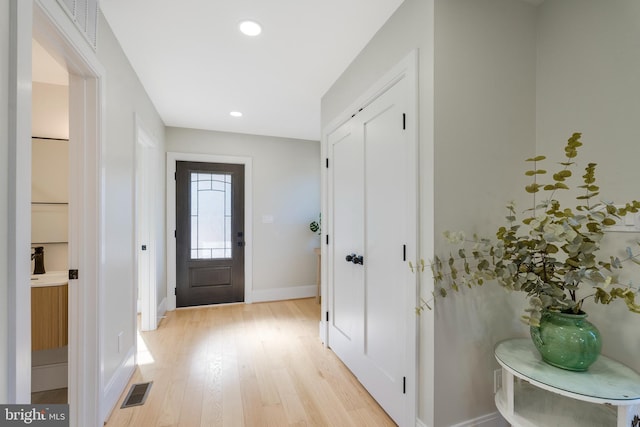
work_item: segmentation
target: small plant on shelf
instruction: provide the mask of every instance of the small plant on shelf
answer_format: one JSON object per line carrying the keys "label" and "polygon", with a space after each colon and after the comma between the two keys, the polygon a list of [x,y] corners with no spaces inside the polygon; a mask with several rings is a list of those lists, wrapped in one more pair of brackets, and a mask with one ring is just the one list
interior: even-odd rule
{"label": "small plant on shelf", "polygon": [[321,216],[320,214],[317,221],[313,220],[309,225],[309,229],[313,232],[319,234],[317,235],[321,235]]}

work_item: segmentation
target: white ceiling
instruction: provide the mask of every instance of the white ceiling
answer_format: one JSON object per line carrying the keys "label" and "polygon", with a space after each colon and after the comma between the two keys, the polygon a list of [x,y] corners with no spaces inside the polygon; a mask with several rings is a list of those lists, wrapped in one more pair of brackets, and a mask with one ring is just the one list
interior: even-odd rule
{"label": "white ceiling", "polygon": [[[115,35],[166,125],[172,126],[320,140],[320,98],[404,0],[180,0],[100,0],[100,6]],[[238,32],[238,23],[244,19],[254,19],[263,26],[262,34],[252,39]],[[228,113],[235,110],[244,113],[243,118],[233,118]]]}

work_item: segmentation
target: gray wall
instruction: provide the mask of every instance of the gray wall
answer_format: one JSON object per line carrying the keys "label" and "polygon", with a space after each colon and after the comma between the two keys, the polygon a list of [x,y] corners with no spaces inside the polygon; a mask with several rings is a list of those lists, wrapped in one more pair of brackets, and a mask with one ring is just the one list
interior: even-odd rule
{"label": "gray wall", "polygon": [[8,0],[0,3],[0,100],[4,100],[0,105],[0,156],[0,170],[4,171],[0,176],[0,312],[2,316],[0,320],[0,369],[0,402],[7,402],[8,396],[8,333],[9,324],[7,303],[8,299],[8,217],[9,213],[8,176],[6,172],[9,167],[8,161],[9,149],[8,131],[9,117],[8,103],[9,95],[9,78],[8,73],[10,68],[9,53],[9,25],[10,9]]}
{"label": "gray wall", "polygon": [[431,22],[433,18],[433,0],[406,0],[348,67],[322,98],[321,103],[321,123],[322,129],[341,113],[390,69],[414,49],[420,49],[420,107],[426,104],[428,111],[421,110],[421,135],[433,133],[425,123],[430,123],[430,116],[428,108],[432,94],[432,75],[429,71],[433,69],[433,26]]}
{"label": "gray wall", "polygon": [[[640,2],[633,0],[600,1],[596,0],[553,0],[540,5],[537,80],[537,152],[559,160],[565,140],[575,131],[582,132],[584,145],[578,158],[577,177],[589,161],[597,163],[596,173],[601,190],[601,199],[616,202],[625,202],[633,199],[640,200],[638,185],[640,181],[640,129],[637,123],[640,116],[640,44]],[[640,371],[640,336],[638,332],[640,316],[627,311],[623,302],[617,301],[608,306],[599,306],[590,301],[585,306],[591,320],[603,334],[603,353]],[[625,246],[631,246],[637,253],[640,248],[636,243],[640,238],[639,233],[609,233],[604,240],[606,247],[600,255],[606,259],[611,252],[623,258]],[[622,277],[640,284],[640,267],[626,262]],[[574,206],[573,192],[562,199]]]}
{"label": "gray wall", "polygon": [[[492,237],[506,214],[505,204],[524,195],[524,159],[535,153],[535,76],[536,56],[535,7],[520,0],[436,0],[435,67],[435,219],[436,255],[448,254],[453,248],[441,238],[444,230],[463,230],[469,237],[474,233]],[[489,285],[435,302],[435,426],[446,426],[496,411],[493,396],[493,371],[497,366],[493,356],[493,348],[500,340],[526,333],[526,328],[519,321],[523,295],[509,295],[497,286]]]}
{"label": "gray wall", "polygon": [[[104,201],[105,236],[102,267],[105,289],[101,309],[104,314],[104,339],[101,350],[105,385],[116,375],[127,353],[134,347],[136,338],[135,311],[137,279],[134,275],[134,234],[135,157],[136,139],[134,118],[136,114],[142,119],[149,131],[155,135],[161,145],[158,150],[164,151],[164,125],[103,16],[99,14],[97,56],[106,72],[105,112],[106,120],[104,124],[106,137],[103,153]],[[160,180],[155,190],[155,198],[160,201],[159,205],[164,207],[164,180]],[[156,244],[160,259],[164,259],[165,238],[162,231]],[[164,225],[164,209],[160,208],[152,222]],[[162,261],[159,266],[158,279],[167,289]],[[157,167],[160,177],[164,177],[164,160],[160,157]],[[117,336],[123,331],[122,351],[118,353]]]}
{"label": "gray wall", "polygon": [[[312,250],[319,245],[319,237],[309,230],[308,223],[317,219],[320,211],[320,146],[318,141],[314,141],[167,127],[166,138],[167,152],[238,156],[252,158],[253,176],[253,221],[252,225],[253,233],[253,280],[254,300],[261,300],[263,296],[276,292],[286,295],[289,288],[316,285],[316,256]],[[273,223],[265,223],[262,216],[273,216]]]}

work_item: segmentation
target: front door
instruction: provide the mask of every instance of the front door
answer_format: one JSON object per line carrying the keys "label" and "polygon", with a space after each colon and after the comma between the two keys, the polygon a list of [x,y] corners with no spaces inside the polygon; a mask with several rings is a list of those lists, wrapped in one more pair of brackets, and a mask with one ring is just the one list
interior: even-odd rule
{"label": "front door", "polygon": [[339,356],[386,412],[401,426],[411,422],[405,418],[411,404],[406,393],[406,383],[412,356],[405,354],[408,341],[408,320],[413,314],[410,296],[413,280],[406,261],[407,246],[415,241],[408,233],[410,223],[416,219],[411,213],[409,191],[415,178],[412,174],[409,138],[405,129],[405,113],[407,109],[407,85],[405,79],[398,82],[329,136],[329,157],[331,229],[329,296],[329,346]]}
{"label": "front door", "polygon": [[176,306],[181,307],[223,303],[244,302],[244,165],[176,161]]}

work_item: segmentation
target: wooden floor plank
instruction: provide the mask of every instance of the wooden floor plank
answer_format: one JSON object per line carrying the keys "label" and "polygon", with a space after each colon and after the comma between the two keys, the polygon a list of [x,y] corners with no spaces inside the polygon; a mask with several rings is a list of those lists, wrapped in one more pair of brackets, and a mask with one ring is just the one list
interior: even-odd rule
{"label": "wooden floor plank", "polygon": [[139,333],[151,363],[138,366],[129,385],[140,382],[155,381],[144,405],[120,410],[122,398],[106,423],[106,427],[177,427],[236,427],[273,426],[277,427],[310,426],[395,426],[390,419],[331,350],[324,348],[318,337],[319,306],[313,298],[278,302],[213,306],[179,310],[167,314],[156,331]]}

